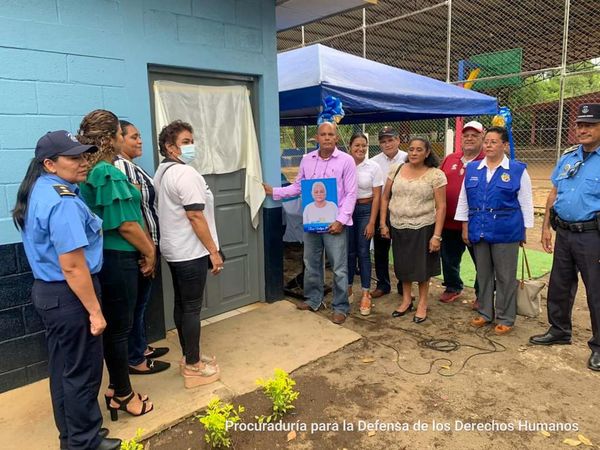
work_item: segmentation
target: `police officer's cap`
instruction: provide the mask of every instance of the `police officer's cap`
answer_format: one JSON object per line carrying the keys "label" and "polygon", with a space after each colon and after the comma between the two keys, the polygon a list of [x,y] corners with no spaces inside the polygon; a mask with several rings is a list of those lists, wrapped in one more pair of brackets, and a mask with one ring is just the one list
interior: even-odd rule
{"label": "police officer's cap", "polygon": [[86,152],[94,152],[98,150],[96,146],[92,145],[82,145],[70,132],[63,130],[59,130],[46,133],[45,135],[38,140],[35,151],[35,158],[40,161],[57,156],[76,156]]}
{"label": "police officer's cap", "polygon": [[578,114],[576,119],[576,123],[600,123],[600,103],[585,103],[580,105],[578,110]]}

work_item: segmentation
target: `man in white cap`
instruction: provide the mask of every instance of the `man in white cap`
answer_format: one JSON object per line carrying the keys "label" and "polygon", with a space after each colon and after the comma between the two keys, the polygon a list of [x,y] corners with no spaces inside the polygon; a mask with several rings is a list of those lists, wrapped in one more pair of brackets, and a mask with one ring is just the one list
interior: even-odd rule
{"label": "man in white cap", "polygon": [[[466,246],[461,237],[462,223],[454,220],[458,199],[463,182],[466,165],[472,161],[483,159],[482,145],[484,132],[483,125],[476,121],[470,121],[463,126],[462,133],[462,149],[447,156],[443,161],[440,168],[446,175],[448,182],[446,189],[446,218],[442,234],[441,256],[445,290],[439,300],[444,303],[451,303],[459,297],[463,289],[463,282],[460,276],[460,263]],[[475,261],[472,247],[467,247],[473,261]],[[475,284],[476,295],[479,287]]]}

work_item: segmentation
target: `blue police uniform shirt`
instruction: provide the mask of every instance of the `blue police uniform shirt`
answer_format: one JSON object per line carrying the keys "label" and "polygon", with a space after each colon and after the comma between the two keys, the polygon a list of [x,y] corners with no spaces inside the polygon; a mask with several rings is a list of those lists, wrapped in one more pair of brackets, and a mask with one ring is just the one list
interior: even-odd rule
{"label": "blue police uniform shirt", "polygon": [[[102,220],[93,213],[78,195],[69,195],[78,193],[77,186],[67,182],[58,176],[50,174],[43,174],[35,183],[29,198],[25,220],[25,226],[21,234],[26,254],[35,279],[51,282],[65,280],[59,263],[58,256],[83,247],[86,260],[90,273],[95,274],[101,270],[103,259]],[[69,192],[58,186],[66,186]],[[61,196],[59,190],[68,193]]]}
{"label": "blue police uniform shirt", "polygon": [[595,213],[600,211],[600,147],[591,153],[584,162],[583,148],[580,144],[577,149],[563,155],[552,173],[551,180],[557,191],[557,196],[554,205],[555,211],[561,219],[571,222],[578,222],[591,220],[595,218]]}

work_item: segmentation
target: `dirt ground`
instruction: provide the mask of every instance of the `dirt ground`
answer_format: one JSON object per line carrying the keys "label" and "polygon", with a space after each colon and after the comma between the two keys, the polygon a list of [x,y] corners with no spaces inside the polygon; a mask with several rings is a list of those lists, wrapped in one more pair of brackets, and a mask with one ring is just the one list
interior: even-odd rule
{"label": "dirt ground", "polygon": [[[597,446],[600,442],[598,423],[600,375],[585,368],[589,352],[586,342],[591,335],[589,315],[582,285],[579,291],[573,313],[574,332],[572,346],[536,347],[528,344],[528,336],[546,331],[545,311],[538,320],[519,317],[512,334],[497,338],[488,328],[476,331],[467,324],[473,316],[470,305],[474,298],[472,290],[467,288],[460,299],[451,304],[440,304],[437,299],[443,288],[436,279],[430,289],[428,321],[420,325],[413,324],[410,317],[392,318],[391,313],[399,301],[399,296],[391,294],[376,301],[371,315],[367,318],[352,312],[344,325],[362,335],[362,339],[292,372],[300,393],[294,413],[282,420],[287,428],[282,431],[236,431],[232,433],[234,448],[239,450],[304,449],[409,449],[441,448],[462,449],[569,448],[563,441],[568,438],[575,439],[581,434]],[[203,430],[196,419],[189,418],[178,425],[150,439],[145,445],[154,450],[180,450],[209,448],[203,441]],[[269,413],[269,405],[259,390],[229,400],[247,407],[242,420],[254,424],[254,416]],[[288,276],[297,272],[298,255],[288,251],[285,258]],[[528,235],[529,247],[538,248],[540,217],[536,229]],[[295,439],[287,442],[287,431],[294,426],[297,433]],[[330,317],[330,310],[317,313]]]}

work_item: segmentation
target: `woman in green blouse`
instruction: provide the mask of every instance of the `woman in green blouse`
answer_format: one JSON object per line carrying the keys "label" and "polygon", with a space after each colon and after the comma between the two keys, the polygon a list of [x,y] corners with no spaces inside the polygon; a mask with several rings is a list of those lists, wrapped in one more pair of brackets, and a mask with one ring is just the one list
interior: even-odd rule
{"label": "woman in green blouse", "polygon": [[102,292],[102,305],[107,324],[104,334],[104,355],[109,375],[109,389],[105,398],[113,421],[118,419],[117,410],[124,410],[135,417],[150,412],[154,407],[147,397],[134,394],[129,378],[128,361],[128,336],[131,329],[138,285],[138,270],[145,276],[152,276],[155,265],[155,246],[143,228],[140,192],[130,183],[124,174],[111,164],[121,149],[123,138],[118,119],[111,111],[96,110],[83,117],[77,138],[81,143],[96,145],[99,150],[89,158],[91,169],[85,182],[80,185],[81,194],[90,209],[102,219],[104,236],[103,267],[99,275]]}

